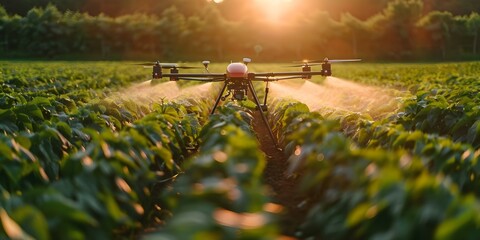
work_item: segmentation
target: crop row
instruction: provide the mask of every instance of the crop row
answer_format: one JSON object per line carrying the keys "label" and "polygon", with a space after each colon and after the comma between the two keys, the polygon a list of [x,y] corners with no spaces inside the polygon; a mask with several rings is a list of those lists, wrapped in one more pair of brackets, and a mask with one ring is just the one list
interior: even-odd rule
{"label": "crop row", "polygon": [[107,97],[114,91],[143,75],[135,71],[125,74],[131,67],[125,68],[99,63],[79,63],[76,67],[60,64],[44,66],[40,64],[8,63],[1,67],[0,121],[1,137],[0,144],[0,209],[1,219],[0,238],[73,239],[127,237],[148,226],[157,218],[159,199],[152,198],[152,193],[182,171],[180,165],[197,147],[197,137],[206,114],[209,99],[185,99],[172,103],[165,102],[148,105],[131,101],[122,101]]}
{"label": "crop row", "polygon": [[480,147],[480,96],[477,94],[480,89],[472,82],[469,84],[463,82],[464,86],[473,86],[466,89],[454,89],[450,88],[434,89],[419,92],[413,97],[405,101],[404,111],[399,114],[397,119],[395,119],[395,123],[401,124],[405,129],[410,131],[419,130],[426,133],[436,134],[452,138],[455,141],[459,141],[471,144],[475,147]]}
{"label": "crop row", "polygon": [[[77,70],[59,68],[51,77],[35,76],[42,68],[33,67],[22,73],[10,67],[2,68],[0,102],[0,213],[1,219],[0,238],[88,238],[136,237],[140,229],[160,226],[159,231],[145,236],[152,239],[199,238],[275,238],[278,234],[275,217],[282,207],[270,203],[261,180],[265,160],[250,129],[251,116],[235,105],[221,106],[205,125],[210,99],[187,99],[150,105],[129,101],[118,101],[106,97],[113,91],[132,82],[140,73],[119,74],[112,68],[109,76],[91,77],[92,69],[87,67]],[[310,112],[306,105],[290,101],[280,101],[274,104],[271,119],[275,132],[290,156],[288,174],[300,178],[299,192],[309,213],[305,219],[298,219],[298,236],[329,239],[400,238],[474,239],[479,233],[479,155],[478,90],[475,77],[457,76],[458,72],[454,76],[428,82],[413,80],[386,79],[386,84],[411,90],[412,97],[404,98],[404,108],[401,112],[376,121],[362,118],[359,114],[334,114],[338,119],[326,119],[319,113]],[[466,64],[468,74],[473,73],[478,65]],[[468,89],[460,84],[473,86]]]}
{"label": "crop row", "polygon": [[403,105],[400,112],[387,115],[384,119],[373,120],[358,113],[327,111],[328,119],[318,113],[309,112],[308,107],[299,103],[284,101],[277,102],[271,118],[279,137],[284,142],[287,153],[291,155],[289,173],[294,177],[300,177],[299,193],[304,197],[309,213],[308,217],[299,223],[299,236],[332,239],[362,239],[366,238],[409,239],[413,238],[442,239],[474,239],[478,232],[479,188],[479,125],[480,113],[478,93],[478,63],[465,63],[461,64],[412,65],[386,65],[380,69],[348,68],[349,72],[339,73],[369,84],[378,84],[408,91],[399,99]]}
{"label": "crop row", "polygon": [[196,113],[190,113],[184,106],[177,104],[166,104],[153,109],[152,113],[118,131],[113,131],[103,122],[103,129],[98,131],[91,128],[76,129],[87,138],[79,144],[78,139],[68,122],[58,122],[49,127],[45,124],[32,133],[21,132],[15,136],[2,136],[2,155],[1,159],[2,183],[2,221],[5,232],[0,234],[14,238],[20,236],[31,236],[37,239],[64,238],[82,239],[87,238],[105,239],[120,234],[124,236],[145,224],[149,224],[151,215],[155,212],[155,203],[151,197],[151,191],[157,184],[170,178],[180,170],[178,166],[188,154],[188,150],[194,145],[200,124]]}
{"label": "crop row", "polygon": [[183,165],[185,170],[175,181],[170,191],[164,193],[163,198],[167,201],[172,212],[172,217],[160,231],[147,235],[146,239],[272,239],[276,237],[278,230],[275,223],[275,214],[281,211],[281,207],[268,201],[266,189],[262,182],[262,174],[266,163],[263,155],[258,151],[258,145],[250,125],[252,119],[251,115],[237,106],[230,104],[218,109],[218,113],[210,117],[209,121],[202,129],[200,136],[200,146],[199,153]]}
{"label": "crop row", "polygon": [[410,154],[420,158],[423,166],[431,172],[436,174],[440,173],[445,175],[458,186],[461,192],[466,193],[472,193],[480,197],[479,187],[480,185],[480,165],[479,161],[480,151],[469,144],[454,141],[451,138],[441,137],[423,132],[418,130],[414,131],[410,131],[403,129],[402,125],[390,123],[385,123],[361,121],[353,134],[352,138],[359,146],[371,148],[377,148],[395,150],[406,150]]}
{"label": "crop row", "polygon": [[406,131],[419,131],[451,138],[455,141],[471,144],[475,147],[480,146],[480,121],[480,101],[478,79],[478,73],[480,69],[480,64],[472,62],[457,64],[385,64],[381,66],[366,65],[339,69],[338,74],[345,77],[355,79],[360,82],[403,90],[409,94],[401,99],[403,106],[401,112],[389,120],[393,123],[401,124]]}
{"label": "crop row", "polygon": [[93,99],[98,99],[103,98],[120,87],[125,86],[136,80],[145,78],[149,73],[143,70],[132,68],[132,66],[98,62],[99,63],[69,62],[42,63],[34,62],[2,62],[0,69],[0,108],[6,109],[19,104],[24,104],[36,97],[59,97],[72,104],[78,106]]}
{"label": "crop row", "polygon": [[[477,157],[470,147],[459,144],[445,144],[443,139],[431,139],[426,135],[404,133],[394,136],[395,131],[375,132],[378,127],[365,128],[361,126],[363,132],[354,136],[355,142],[346,135],[339,120],[326,120],[318,113],[309,112],[304,104],[290,102],[277,102],[273,116],[277,131],[282,135],[287,152],[291,154],[289,172],[300,177],[299,193],[304,197],[309,213],[305,220],[300,225],[298,235],[302,237],[316,237],[330,239],[372,238],[403,239],[421,238],[450,239],[454,238],[473,239],[478,235],[479,202],[473,194],[463,193],[459,189],[459,184],[464,183],[459,177],[476,167],[472,165]],[[449,159],[453,166],[442,165],[441,159]],[[383,144],[391,144],[394,137],[394,146],[378,147]],[[369,131],[374,131],[366,137],[361,137]],[[368,139],[367,143],[361,140]]]}
{"label": "crop row", "polygon": [[[108,94],[131,81],[125,78],[116,82],[100,79],[95,83],[88,73],[84,76],[76,70],[67,69],[53,74],[54,78],[34,77],[38,70],[32,69],[17,73],[8,67],[3,69],[3,92],[0,113],[2,136],[1,144],[2,152],[0,165],[2,197],[0,201],[2,222],[0,230],[0,237],[47,239],[66,238],[83,239],[87,238],[99,239],[136,237],[142,229],[161,226],[160,233],[145,237],[180,236],[188,237],[201,236],[217,237],[272,238],[278,234],[274,215],[282,210],[280,206],[269,203],[261,177],[265,162],[264,156],[260,153],[253,133],[250,128],[251,116],[234,106],[222,107],[202,129],[210,99],[185,99],[146,106],[135,102],[108,98]],[[201,146],[197,156],[189,160],[188,156],[196,152],[199,142]],[[196,219],[201,213],[206,218]]]}

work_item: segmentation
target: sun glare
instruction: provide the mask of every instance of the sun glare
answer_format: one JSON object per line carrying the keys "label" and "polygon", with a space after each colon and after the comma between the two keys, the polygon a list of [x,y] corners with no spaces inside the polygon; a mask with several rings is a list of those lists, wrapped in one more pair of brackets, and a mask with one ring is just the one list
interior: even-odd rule
{"label": "sun glare", "polygon": [[292,0],[255,0],[256,3],[260,11],[264,14],[264,18],[268,21],[272,22],[273,23],[277,23],[281,21],[285,16],[289,7],[289,2],[290,4]]}
{"label": "sun glare", "polygon": [[[253,4],[255,14],[257,14],[258,19],[264,20],[271,23],[275,24],[279,23],[283,21],[287,21],[292,13],[290,12],[294,6],[295,0],[250,0]],[[225,0],[205,0],[208,2],[213,2],[219,4],[225,2]]]}

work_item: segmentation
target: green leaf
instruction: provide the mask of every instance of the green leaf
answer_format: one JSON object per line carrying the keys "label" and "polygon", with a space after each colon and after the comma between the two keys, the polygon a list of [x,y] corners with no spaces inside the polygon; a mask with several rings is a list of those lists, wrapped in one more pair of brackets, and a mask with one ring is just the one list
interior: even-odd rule
{"label": "green leaf", "polygon": [[29,205],[19,207],[12,212],[11,216],[21,227],[22,225],[23,230],[36,239],[43,240],[50,239],[48,229],[47,220],[41,212],[37,209]]}
{"label": "green leaf", "polygon": [[2,141],[0,141],[0,163],[4,162],[4,160],[13,160],[13,152],[10,147],[5,143]]}
{"label": "green leaf", "polygon": [[106,208],[108,212],[110,217],[117,222],[125,222],[128,218],[126,214],[122,211],[118,204],[115,200],[113,195],[110,193],[106,193],[101,197],[103,200]]}
{"label": "green leaf", "polygon": [[4,230],[7,236],[11,239],[12,239],[33,240],[34,238],[25,232],[7,213],[3,208],[0,208],[0,219]]}
{"label": "green leaf", "polygon": [[50,222],[61,220],[69,220],[77,223],[89,225],[94,226],[98,225],[98,222],[91,216],[83,210],[81,209],[74,203],[70,200],[60,195],[57,195],[52,198],[47,199],[43,202],[39,204],[39,207],[45,215]]}
{"label": "green leaf", "polygon": [[360,223],[365,221],[368,209],[370,209],[371,205],[367,203],[363,203],[357,206],[348,214],[346,222],[348,226],[352,227]]}
{"label": "green leaf", "polygon": [[437,229],[435,233],[435,239],[439,240],[460,239],[466,239],[461,237],[462,236],[468,234],[469,228],[465,228],[470,224],[476,222],[476,215],[475,211],[463,211],[462,213],[454,218],[451,218],[444,221],[435,229]]}
{"label": "green leaf", "polygon": [[16,124],[16,117],[13,111],[12,110],[8,110],[0,109],[0,129],[10,133],[17,132],[18,130],[18,128]]}
{"label": "green leaf", "polygon": [[64,122],[58,122],[56,125],[57,130],[61,133],[61,135],[65,136],[70,139],[71,139],[73,135],[72,130],[68,124]]}

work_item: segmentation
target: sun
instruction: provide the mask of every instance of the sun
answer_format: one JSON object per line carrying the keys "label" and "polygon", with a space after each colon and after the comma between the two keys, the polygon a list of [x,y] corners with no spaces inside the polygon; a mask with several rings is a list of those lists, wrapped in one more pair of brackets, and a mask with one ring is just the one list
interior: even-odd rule
{"label": "sun", "polygon": [[[253,4],[254,11],[259,20],[261,19],[272,24],[276,24],[287,21],[291,18],[292,12],[290,12],[294,7],[298,1],[292,0],[249,0],[248,4],[254,3]],[[222,3],[229,0],[205,0],[208,2],[212,2],[218,4]]]}
{"label": "sun", "polygon": [[289,4],[293,1],[291,0],[255,0],[255,2],[260,11],[263,15],[265,19],[266,20],[270,22],[275,23],[281,22],[283,18],[288,12]]}

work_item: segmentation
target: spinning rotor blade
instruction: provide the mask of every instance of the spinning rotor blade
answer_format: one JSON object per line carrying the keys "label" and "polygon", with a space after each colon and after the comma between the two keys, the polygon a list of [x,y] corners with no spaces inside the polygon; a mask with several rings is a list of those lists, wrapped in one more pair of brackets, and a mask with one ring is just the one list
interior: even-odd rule
{"label": "spinning rotor blade", "polygon": [[[164,69],[170,69],[174,68],[181,69],[198,69],[202,67],[183,66],[179,66],[178,64],[174,63],[159,63],[160,66]],[[149,62],[151,63],[143,63],[133,64],[136,65],[141,65],[145,67],[143,68],[150,68],[156,65],[157,65],[157,63],[153,63]]]}
{"label": "spinning rotor blade", "polygon": [[175,68],[182,69],[199,69],[203,67],[199,67],[185,66],[179,66]]}
{"label": "spinning rotor blade", "polygon": [[[137,63],[132,65],[135,65],[151,66],[153,66],[157,64],[157,63],[158,62],[147,62],[143,63]],[[158,63],[159,64],[162,66],[171,67],[175,66],[178,67],[178,64],[176,63]]]}
{"label": "spinning rotor blade", "polygon": [[303,59],[305,60],[298,61],[294,61],[291,63],[296,63],[300,64],[301,63],[306,64],[315,62],[318,60]]}
{"label": "spinning rotor blade", "polygon": [[333,63],[346,62],[355,62],[362,61],[362,59],[336,59],[332,60],[328,60],[329,63]]}
{"label": "spinning rotor blade", "polygon": [[324,73],[320,71],[313,71],[305,72],[301,71],[303,72],[281,72],[261,73],[254,73],[252,79],[264,79],[271,78],[286,77],[290,77],[294,78],[295,77],[310,76],[323,75]]}
{"label": "spinning rotor blade", "polygon": [[303,63],[305,64],[297,65],[290,65],[285,67],[296,67],[311,66],[315,66],[323,64],[321,63]]}
{"label": "spinning rotor blade", "polygon": [[309,66],[313,66],[320,65],[324,63],[331,63],[350,62],[355,62],[362,61],[362,59],[330,59],[326,58],[322,60],[308,60],[298,61],[294,61],[294,63],[303,63],[301,64],[300,64],[289,66],[286,67],[296,67]]}
{"label": "spinning rotor blade", "polygon": [[156,64],[154,63],[149,62],[147,63],[135,63],[131,65],[139,65],[148,66],[152,66]]}

